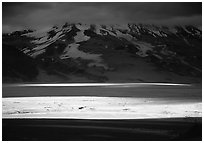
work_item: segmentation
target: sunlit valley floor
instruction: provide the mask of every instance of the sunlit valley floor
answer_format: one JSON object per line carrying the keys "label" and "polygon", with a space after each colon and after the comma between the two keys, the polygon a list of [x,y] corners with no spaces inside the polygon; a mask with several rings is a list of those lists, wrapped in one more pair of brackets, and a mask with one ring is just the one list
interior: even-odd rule
{"label": "sunlit valley floor", "polygon": [[201,118],[202,116],[202,91],[200,85],[193,85],[189,86],[160,86],[116,87],[43,87],[20,87],[4,86],[3,89],[2,107],[3,125],[3,140],[88,140],[160,140],[201,140],[202,124]]}
{"label": "sunlit valley floor", "polygon": [[184,86],[147,86],[143,85],[143,86],[128,87],[124,86],[86,87],[10,87],[8,86],[3,88],[3,107],[2,105],[3,113],[3,118],[67,118],[102,119],[133,119],[156,118],[183,117],[201,117],[202,113],[201,89],[198,85]]}

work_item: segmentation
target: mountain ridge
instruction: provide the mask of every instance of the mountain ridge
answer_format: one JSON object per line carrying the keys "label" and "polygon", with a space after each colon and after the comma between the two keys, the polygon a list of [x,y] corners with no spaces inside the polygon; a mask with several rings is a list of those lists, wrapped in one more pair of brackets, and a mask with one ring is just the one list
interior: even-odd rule
{"label": "mountain ridge", "polygon": [[[202,31],[193,26],[176,26],[172,28],[163,26],[136,24],[119,25],[119,24],[113,26],[75,23],[76,24],[65,23],[62,27],[54,26],[50,29],[46,31],[36,31],[28,29],[29,30],[18,31],[8,34],[3,34],[3,52],[5,47],[10,46],[14,47],[27,56],[33,59],[37,64],[38,71],[42,71],[46,76],[40,76],[43,77],[47,77],[48,79],[40,79],[36,76],[35,80],[29,80],[27,81],[46,82],[122,82],[141,82],[145,81],[150,82],[155,81],[196,82],[200,82],[200,78],[202,74]],[[48,80],[50,75],[54,80]],[[4,82],[8,81],[4,78],[2,78]],[[3,67],[8,64],[4,62]]]}

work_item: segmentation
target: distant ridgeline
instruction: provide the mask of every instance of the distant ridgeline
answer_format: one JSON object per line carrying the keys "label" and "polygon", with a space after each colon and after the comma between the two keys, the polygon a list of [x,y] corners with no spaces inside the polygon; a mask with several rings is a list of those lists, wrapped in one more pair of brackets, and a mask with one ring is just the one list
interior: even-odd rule
{"label": "distant ridgeline", "polygon": [[172,27],[138,24],[116,25],[90,25],[78,23],[66,23],[60,27],[55,26],[46,31],[44,30],[30,30],[18,31],[3,35],[3,83],[24,82],[197,82],[201,83],[202,69],[202,34],[201,30],[193,26],[176,26]]}

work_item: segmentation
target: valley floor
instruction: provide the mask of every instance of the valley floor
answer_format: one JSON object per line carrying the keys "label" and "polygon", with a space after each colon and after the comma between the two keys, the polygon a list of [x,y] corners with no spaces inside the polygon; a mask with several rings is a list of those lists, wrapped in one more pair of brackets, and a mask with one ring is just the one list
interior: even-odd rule
{"label": "valley floor", "polygon": [[2,111],[3,123],[3,140],[88,140],[173,140],[201,140],[202,136],[202,123],[201,119],[202,115],[202,89],[200,85],[192,85],[190,86],[158,86],[116,87],[21,87],[3,86]]}
{"label": "valley floor", "polygon": [[144,86],[130,86],[132,87],[121,86],[88,87],[21,87],[3,86],[3,108],[3,118],[67,118],[102,119],[132,119],[155,118],[184,117],[201,117],[202,113],[202,93],[201,86],[196,85],[186,86]]}

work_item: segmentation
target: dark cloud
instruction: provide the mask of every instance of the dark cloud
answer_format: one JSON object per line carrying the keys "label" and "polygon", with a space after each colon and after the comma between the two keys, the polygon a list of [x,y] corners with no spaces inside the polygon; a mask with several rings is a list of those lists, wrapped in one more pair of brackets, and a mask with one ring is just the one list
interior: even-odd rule
{"label": "dark cloud", "polygon": [[55,24],[62,24],[65,22],[73,22],[92,23],[111,24],[126,23],[130,22],[139,23],[160,24],[164,25],[185,24],[191,24],[201,26],[202,16],[202,3],[182,3],[167,3],[169,2],[161,3],[152,3],[148,2],[144,3],[140,2],[130,3],[131,2],[125,3],[118,2],[110,3],[93,3],[89,2],[85,3],[48,3],[39,2],[33,3],[10,3],[4,2],[2,7],[3,13],[2,12],[3,24],[3,32],[10,31],[31,27],[36,28],[46,28]]}

